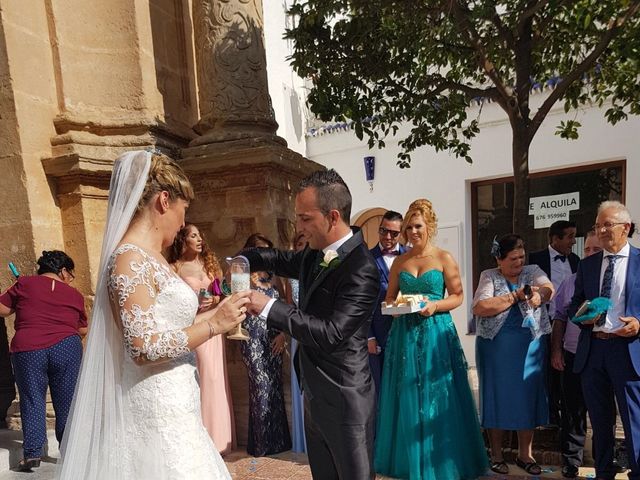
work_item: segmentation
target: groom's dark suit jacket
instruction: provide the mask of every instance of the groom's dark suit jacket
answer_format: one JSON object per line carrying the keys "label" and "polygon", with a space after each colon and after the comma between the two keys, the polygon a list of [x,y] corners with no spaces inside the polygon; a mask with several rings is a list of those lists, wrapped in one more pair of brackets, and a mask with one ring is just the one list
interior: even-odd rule
{"label": "groom's dark suit jacket", "polygon": [[278,301],[273,304],[268,316],[268,326],[284,331],[300,342],[294,363],[313,416],[323,417],[343,425],[367,424],[373,414],[374,402],[374,389],[370,373],[367,342],[370,319],[378,300],[379,274],[374,260],[369,252],[359,229],[354,229],[354,235],[338,249],[339,263],[314,274],[315,263],[322,259],[322,253],[308,248],[300,252],[260,249],[242,252],[250,261],[252,271],[274,271],[276,275],[292,278],[298,278],[300,282],[299,307]]}

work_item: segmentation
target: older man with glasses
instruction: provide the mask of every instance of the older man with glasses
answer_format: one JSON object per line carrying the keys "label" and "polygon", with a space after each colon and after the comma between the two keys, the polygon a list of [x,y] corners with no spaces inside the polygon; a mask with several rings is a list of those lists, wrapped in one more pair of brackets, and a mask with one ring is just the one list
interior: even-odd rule
{"label": "older man with glasses", "polygon": [[380,276],[380,293],[377,306],[373,314],[369,334],[368,346],[371,371],[375,385],[377,398],[379,390],[384,361],[384,352],[388,335],[392,324],[392,317],[388,315],[382,315],[380,304],[385,299],[388,285],[388,276],[393,262],[397,256],[405,252],[405,248],[399,242],[403,217],[400,213],[389,210],[383,215],[379,229],[379,243],[370,251],[375,258]]}
{"label": "older man with glasses", "polygon": [[613,461],[615,439],[613,429],[615,419],[612,414],[614,394],[617,402],[624,430],[630,470],[629,480],[640,480],[640,337],[640,250],[630,245],[628,239],[631,226],[631,217],[626,207],[618,201],[605,201],[599,207],[596,222],[593,227],[603,251],[582,260],[577,271],[574,294],[569,311],[571,317],[584,301],[600,297],[610,298],[611,303],[609,309],[598,317],[593,325],[582,325],[574,362],[574,372],[581,374],[582,388],[593,431],[593,447],[596,475],[600,479],[613,479],[616,473]]}

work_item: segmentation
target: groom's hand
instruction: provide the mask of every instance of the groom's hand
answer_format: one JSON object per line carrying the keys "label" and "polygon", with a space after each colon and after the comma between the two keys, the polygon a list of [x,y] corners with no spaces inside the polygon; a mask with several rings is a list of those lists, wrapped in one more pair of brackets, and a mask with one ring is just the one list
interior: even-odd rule
{"label": "groom's hand", "polygon": [[250,302],[246,305],[248,308],[249,313],[255,316],[259,315],[265,307],[271,298],[263,293],[256,290],[251,290],[251,293],[249,297]]}

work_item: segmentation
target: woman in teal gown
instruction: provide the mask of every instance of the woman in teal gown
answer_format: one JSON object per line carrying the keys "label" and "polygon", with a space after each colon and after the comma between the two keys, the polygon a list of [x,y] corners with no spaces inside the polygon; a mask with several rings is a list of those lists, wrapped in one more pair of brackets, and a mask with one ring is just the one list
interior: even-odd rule
{"label": "woman in teal gown", "polygon": [[394,319],[388,342],[379,401],[379,408],[374,459],[377,472],[396,478],[415,480],[452,480],[473,479],[486,473],[488,460],[480,430],[476,408],[468,381],[466,361],[449,311],[459,306],[462,301],[462,286],[457,264],[449,253],[430,244],[438,224],[429,200],[419,199],[410,204],[403,227],[404,239],[414,245],[410,251],[396,259],[391,270],[386,303],[394,301],[399,291],[403,294],[422,294],[425,298],[424,308],[418,312],[401,316]]}

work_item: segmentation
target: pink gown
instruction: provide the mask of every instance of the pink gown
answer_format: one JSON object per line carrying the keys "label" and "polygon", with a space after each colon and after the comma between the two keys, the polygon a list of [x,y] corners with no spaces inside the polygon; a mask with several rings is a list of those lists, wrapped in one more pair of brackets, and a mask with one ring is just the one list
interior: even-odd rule
{"label": "pink gown", "polygon": [[[197,366],[199,377],[202,419],[203,423],[219,452],[224,455],[237,447],[236,441],[235,424],[231,391],[227,374],[225,348],[225,335],[217,335],[196,348]],[[210,285],[209,280],[203,281],[194,277],[181,277],[197,294],[201,288],[207,289]]]}

